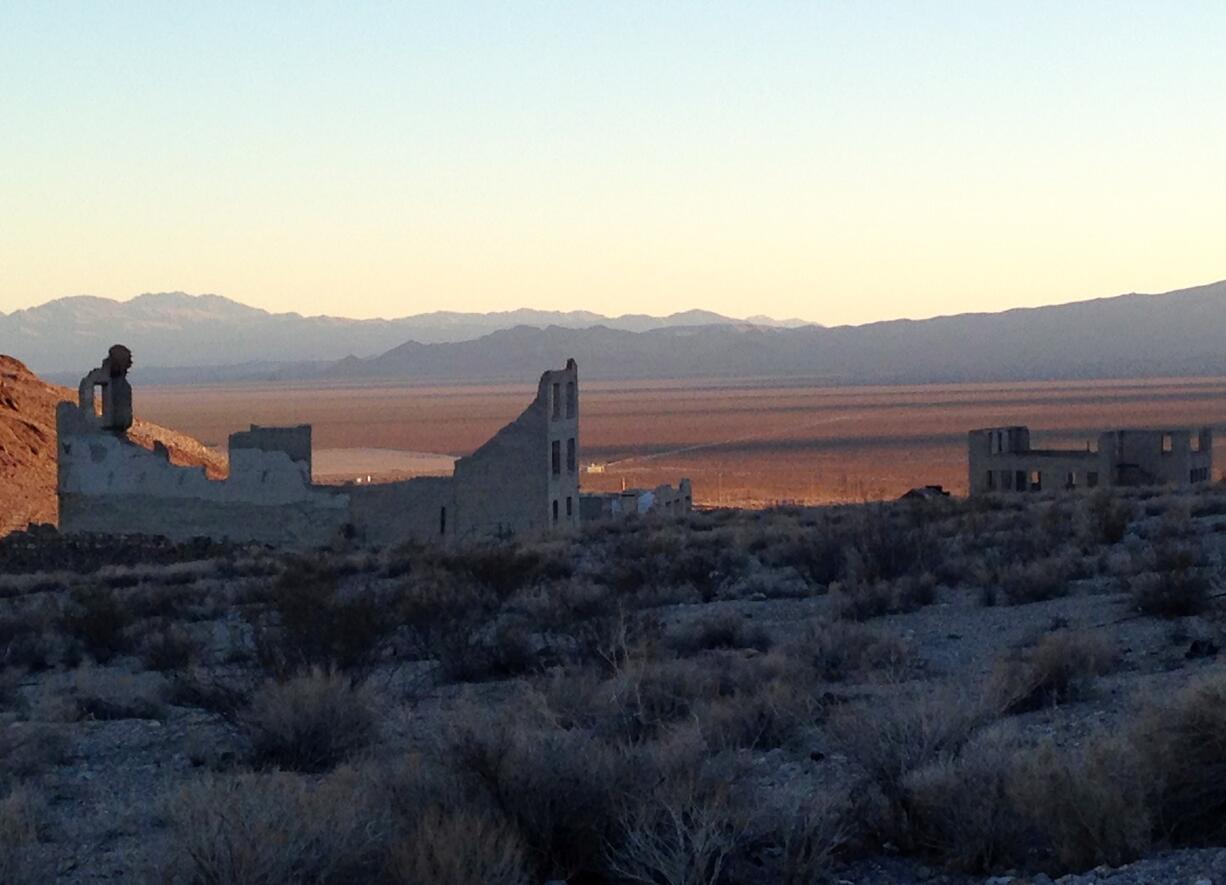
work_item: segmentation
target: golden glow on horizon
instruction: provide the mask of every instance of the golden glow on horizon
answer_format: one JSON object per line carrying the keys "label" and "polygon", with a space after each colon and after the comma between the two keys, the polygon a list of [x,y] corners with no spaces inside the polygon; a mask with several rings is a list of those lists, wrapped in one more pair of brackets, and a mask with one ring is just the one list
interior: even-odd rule
{"label": "golden glow on horizon", "polygon": [[1135,291],[1166,291],[1226,278],[1226,131],[1220,49],[1226,10],[1221,4],[1065,5],[748,4],[711,0],[702,3],[365,5],[288,10],[235,2],[172,8],[137,1],[119,8],[0,4],[0,106],[6,110],[0,164],[0,312],[77,293],[125,299],[147,291],[212,292],[273,311],[390,317],[442,309],[481,312],[522,307],[664,314],[693,308],[839,324],[1065,302]]}

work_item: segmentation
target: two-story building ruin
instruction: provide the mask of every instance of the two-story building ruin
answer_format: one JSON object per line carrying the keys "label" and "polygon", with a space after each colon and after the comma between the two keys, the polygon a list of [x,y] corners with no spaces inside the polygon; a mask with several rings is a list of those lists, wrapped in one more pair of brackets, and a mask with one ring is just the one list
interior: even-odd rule
{"label": "two-story building ruin", "polygon": [[60,528],[66,532],[160,535],[178,539],[204,537],[300,548],[324,545],[345,537],[380,545],[413,540],[446,544],[574,527],[580,524],[578,370],[574,360],[541,376],[535,397],[523,413],[471,454],[456,461],[452,476],[415,478],[389,483],[337,486],[313,483],[311,427],[253,427],[229,436],[229,477],[210,480],[203,469],[173,465],[164,449],[147,450],[127,439],[132,421],[132,394],[126,376],[132,360],[128,349],[116,345],[101,366],[82,379],[77,403],[61,402],[57,410]]}
{"label": "two-story building ruin", "polygon": [[1031,447],[1030,429],[1024,426],[971,430],[968,441],[969,493],[973,495],[996,492],[1086,489],[1101,486],[1127,487],[1152,485],[1187,486],[1210,481],[1212,473],[1212,429],[1123,429],[1104,432],[1082,449],[1048,449]]}

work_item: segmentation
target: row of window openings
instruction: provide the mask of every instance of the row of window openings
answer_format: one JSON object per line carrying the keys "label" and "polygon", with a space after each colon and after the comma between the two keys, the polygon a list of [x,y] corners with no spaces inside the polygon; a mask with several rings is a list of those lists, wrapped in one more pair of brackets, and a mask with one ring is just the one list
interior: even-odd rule
{"label": "row of window openings", "polygon": [[[573,497],[568,496],[565,500],[565,511],[567,519],[573,518],[574,512],[574,506]],[[555,499],[552,502],[552,517],[555,524],[559,522],[559,500]]]}
{"label": "row of window openings", "polygon": [[[561,440],[554,440],[551,445],[551,464],[553,476],[560,476],[562,471],[561,452]],[[576,443],[574,438],[568,438],[566,449],[566,468],[568,473],[574,473],[576,469]]]}
{"label": "row of window openings", "polygon": [[[571,419],[575,417],[577,406],[576,385],[574,381],[566,382],[565,417]],[[562,410],[561,383],[552,383],[552,419],[557,420],[562,417]]]}
{"label": "row of window openings", "polygon": [[[987,484],[989,490],[1022,491],[1041,491],[1043,487],[1043,471],[1028,471],[987,471]],[[1077,489],[1080,485],[1079,474],[1073,470],[1066,473],[1063,489]],[[1098,487],[1099,475],[1093,470],[1085,474],[1085,487],[1090,488]]]}

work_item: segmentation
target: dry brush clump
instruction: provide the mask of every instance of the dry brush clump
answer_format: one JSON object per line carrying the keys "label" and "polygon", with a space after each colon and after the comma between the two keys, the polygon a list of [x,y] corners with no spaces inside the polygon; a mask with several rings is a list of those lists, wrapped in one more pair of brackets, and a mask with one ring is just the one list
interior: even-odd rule
{"label": "dry brush clump", "polygon": [[268,681],[253,694],[247,707],[236,719],[251,748],[252,762],[262,768],[281,768],[304,772],[324,772],[351,758],[374,742],[379,732],[378,715],[369,690],[363,686],[356,686],[345,676],[318,670],[293,677],[284,682]]}
{"label": "dry brush clump", "polygon": [[208,776],[182,787],[166,801],[164,811],[170,834],[169,855],[162,864],[161,880],[178,885],[280,885],[291,882],[332,885],[378,880],[386,863],[386,848],[390,823],[385,809],[367,799],[373,793],[350,772],[341,771],[315,783],[286,772]]}
{"label": "dry brush clump", "polygon": [[1114,667],[1117,655],[1110,642],[1099,633],[1062,630],[1044,636],[1033,648],[1010,654],[999,660],[987,687],[988,704],[1005,715],[1029,712],[1047,706],[1053,706],[1083,697],[1089,690],[1095,678],[1109,672]]}

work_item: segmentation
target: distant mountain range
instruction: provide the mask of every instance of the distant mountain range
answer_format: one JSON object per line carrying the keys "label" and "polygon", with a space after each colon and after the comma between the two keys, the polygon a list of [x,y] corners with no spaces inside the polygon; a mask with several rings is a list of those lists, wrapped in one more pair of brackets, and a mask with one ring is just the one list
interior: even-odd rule
{"label": "distant mountain range", "polygon": [[499,331],[476,341],[445,344],[406,343],[372,359],[347,359],[321,370],[329,378],[432,379],[532,378],[539,369],[575,356],[586,378],[795,377],[828,384],[907,383],[1173,376],[1226,374],[1226,281],[1162,295],[1134,294],[1056,306],[1014,310],[993,314],[970,314],[919,321],[900,320],[853,327],[768,328],[737,325],[667,327],[635,333],[599,326],[586,329],[522,328]]}
{"label": "distant mountain range", "polygon": [[[742,321],[697,311],[662,318],[636,317],[605,318],[587,313],[432,314],[391,321],[360,321],[267,314],[214,296],[150,295],[120,305],[98,299],[68,299],[0,318],[0,348],[43,365],[71,366],[76,375],[95,364],[109,342],[130,343],[137,355],[136,377],[144,381],[258,380],[525,381],[573,356],[588,379],[793,377],[814,383],[851,384],[1226,375],[1226,281],[1160,295],[1132,294],[1055,306],[840,327]],[[110,323],[105,312],[122,308],[126,321]],[[29,337],[26,331],[36,324],[42,337]]]}
{"label": "distant mountain range", "polygon": [[609,317],[586,311],[558,312],[527,309],[492,313],[433,312],[394,319],[359,320],[263,311],[217,295],[193,295],[178,292],[141,295],[125,302],[91,296],[72,296],[0,316],[0,352],[19,354],[33,370],[45,373],[82,372],[99,362],[109,346],[120,341],[133,349],[142,366],[167,368],[232,366],[247,363],[293,363],[337,360],[347,356],[374,356],[407,341],[430,343],[467,341],[517,326],[582,328],[600,325],[636,333],[666,327],[709,325],[756,325],[775,328],[803,325],[799,320],[778,321],[765,317],[737,320],[707,311],[694,310],[663,317],[632,315]]}

